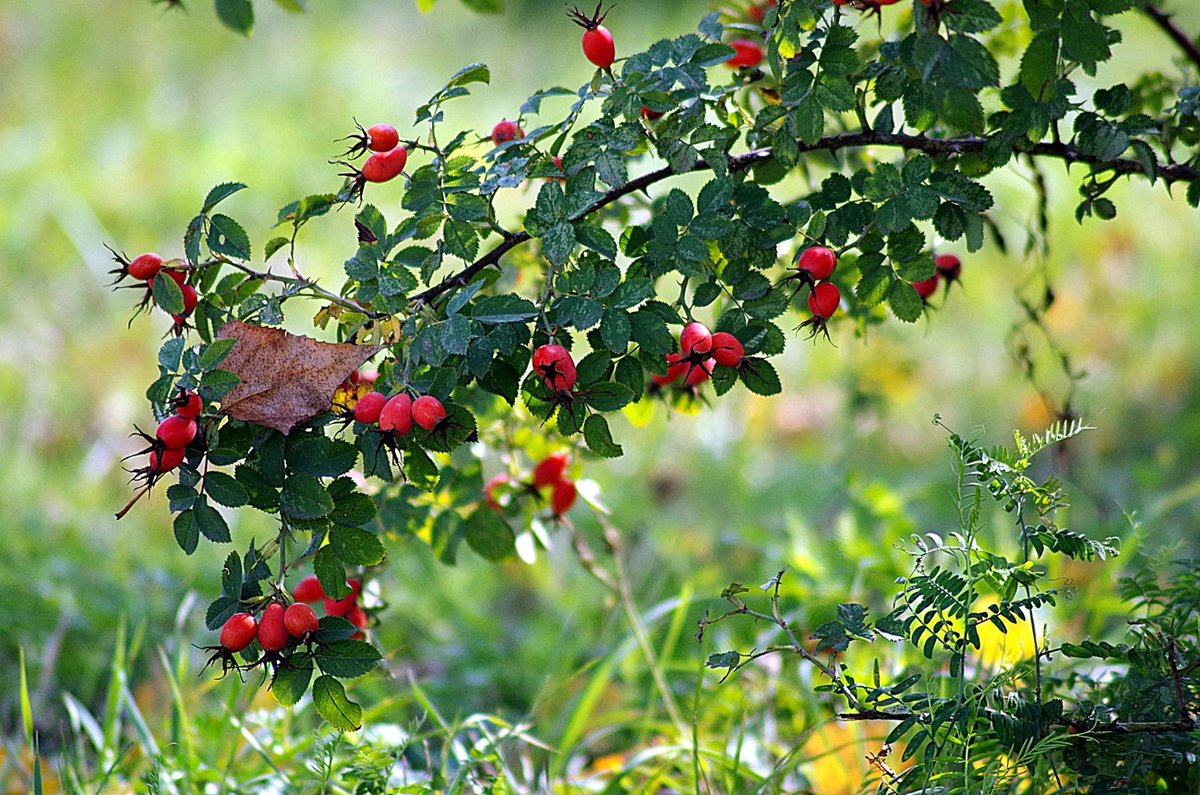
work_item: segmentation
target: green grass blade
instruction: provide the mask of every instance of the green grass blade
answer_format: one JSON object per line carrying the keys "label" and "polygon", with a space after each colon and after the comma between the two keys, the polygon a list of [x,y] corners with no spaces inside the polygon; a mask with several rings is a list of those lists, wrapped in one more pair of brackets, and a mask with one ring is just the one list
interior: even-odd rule
{"label": "green grass blade", "polygon": [[103,720],[103,729],[104,747],[111,748],[117,747],[121,731],[120,710],[121,693],[125,685],[126,645],[126,621],[123,613],[118,623]]}
{"label": "green grass blade", "polygon": [[29,694],[28,681],[23,647],[19,647],[18,652],[19,682],[20,710],[26,744],[32,750],[36,744],[33,730],[33,721],[31,703]]}

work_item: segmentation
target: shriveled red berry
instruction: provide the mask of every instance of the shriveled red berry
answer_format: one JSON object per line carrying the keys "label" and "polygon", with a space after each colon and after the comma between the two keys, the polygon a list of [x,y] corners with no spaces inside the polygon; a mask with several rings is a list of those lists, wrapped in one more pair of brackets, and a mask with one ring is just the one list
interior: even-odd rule
{"label": "shriveled red berry", "polygon": [[307,603],[314,603],[319,602],[325,598],[325,594],[317,576],[314,574],[306,576],[299,581],[293,590],[293,596],[298,602]]}
{"label": "shriveled red berry", "polygon": [[840,291],[837,286],[830,283],[820,283],[814,287],[808,299],[809,308],[815,318],[828,319],[836,312],[841,298]]}
{"label": "shriveled red berry", "polygon": [[412,404],[411,411],[413,422],[428,431],[434,429],[447,415],[445,408],[439,399],[433,396],[426,395],[417,398]]}
{"label": "shriveled red berry", "polygon": [[200,416],[203,409],[203,401],[197,393],[191,390],[181,390],[180,394],[174,399],[175,413],[178,415],[194,419]]}
{"label": "shriveled red berry", "polygon": [[390,398],[381,410],[378,421],[381,430],[391,432],[399,436],[407,435],[412,429],[413,422],[412,409],[412,400],[407,394],[402,392]]}
{"label": "shriveled red berry", "polygon": [[127,273],[133,278],[146,281],[152,280],[160,271],[163,263],[162,257],[155,253],[144,253],[132,259],[126,267]]}
{"label": "shriveled red berry", "polygon": [[734,55],[724,64],[731,68],[746,68],[758,65],[763,59],[763,51],[760,43],[745,38],[727,43],[736,51]]}
{"label": "shriveled red berry", "polygon": [[153,477],[175,469],[181,464],[185,456],[185,448],[180,448],[159,450],[151,450],[149,454],[149,465],[148,474]]}
{"label": "shriveled red berry", "polygon": [[937,290],[938,282],[938,277],[936,275],[927,279],[911,283],[912,286],[922,299],[928,299]]}
{"label": "shriveled red berry", "polygon": [[814,281],[819,281],[829,278],[836,268],[837,256],[832,250],[824,246],[812,246],[801,252],[797,258],[797,268],[801,273],[806,275]]}
{"label": "shriveled red berry", "polygon": [[368,424],[373,424],[378,422],[381,413],[387,401],[387,397],[380,392],[370,392],[358,399],[354,406],[354,417],[356,421]]}
{"label": "shriveled red berry", "polygon": [[684,326],[680,338],[680,345],[682,353],[686,355],[702,355],[708,353],[712,346],[712,335],[710,331],[704,324],[694,321]]}
{"label": "shriveled red berry", "polygon": [[567,512],[573,505],[576,499],[577,491],[574,482],[569,479],[560,479],[555,483],[551,499],[551,509],[556,516],[561,516]]}
{"label": "shriveled red berry", "polygon": [[577,376],[575,364],[568,351],[562,346],[555,344],[545,344],[536,349],[532,358],[532,366],[542,379],[543,383],[550,389],[556,391],[563,391],[571,389],[576,382]]}
{"label": "shriveled red berry", "polygon": [[266,607],[259,622],[257,636],[259,643],[263,650],[268,652],[279,651],[286,647],[290,636],[285,626],[285,609],[283,605],[277,602],[272,602]]}
{"label": "shriveled red berry", "polygon": [[378,152],[367,158],[362,167],[362,177],[366,182],[381,183],[386,182],[394,178],[402,172],[406,164],[408,154],[406,149],[402,147],[397,147],[385,152]]}
{"label": "shriveled red berry", "polygon": [[198,429],[198,424],[193,418],[175,414],[168,417],[161,422],[156,430],[156,437],[166,449],[181,449],[187,446],[196,436]]}
{"label": "shriveled red berry", "polygon": [[641,117],[651,121],[661,118],[664,114],[664,112],[656,111],[651,109],[644,104],[641,109]]}
{"label": "shriveled red berry", "polygon": [[718,364],[726,366],[737,366],[744,359],[744,346],[733,334],[726,332],[717,332],[712,335],[711,342],[711,357]]}
{"label": "shriveled red berry", "polygon": [[319,626],[319,620],[315,612],[309,605],[301,603],[295,603],[287,607],[284,616],[284,624],[288,633],[294,637],[303,639],[308,634],[317,630]]}
{"label": "shriveled red berry", "polygon": [[251,614],[244,612],[239,612],[228,618],[221,628],[219,635],[219,642],[222,647],[230,652],[237,652],[243,650],[255,639],[257,632],[257,622]]}
{"label": "shriveled red berry", "polygon": [[399,133],[391,124],[380,123],[367,128],[366,133],[369,150],[376,152],[388,152],[396,148],[399,142]]}
{"label": "shriveled red berry", "polygon": [[569,465],[569,458],[565,452],[556,452],[543,459],[533,468],[533,483],[535,487],[543,487],[560,480]]}
{"label": "shriveled red berry", "polygon": [[526,135],[524,131],[515,121],[503,120],[495,125],[492,130],[491,138],[495,146],[499,146],[504,143],[522,138]]}
{"label": "shriveled red berry", "polygon": [[939,275],[948,281],[954,281],[958,279],[961,273],[962,265],[961,260],[955,254],[942,254],[935,257],[935,266]]}

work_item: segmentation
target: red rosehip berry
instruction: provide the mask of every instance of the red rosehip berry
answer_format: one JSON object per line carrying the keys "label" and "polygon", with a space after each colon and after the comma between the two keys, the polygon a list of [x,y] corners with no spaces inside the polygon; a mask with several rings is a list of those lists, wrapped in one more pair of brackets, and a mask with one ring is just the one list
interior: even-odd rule
{"label": "red rosehip berry", "polygon": [[836,312],[841,298],[840,291],[837,286],[830,283],[820,283],[815,286],[809,296],[808,301],[809,308],[815,318],[828,319]]}
{"label": "red rosehip berry", "polygon": [[380,123],[367,128],[366,132],[367,142],[367,148],[374,152],[388,152],[396,148],[399,142],[399,133],[391,124]]}
{"label": "red rosehip berry", "polygon": [[221,628],[219,635],[219,644],[226,650],[230,652],[237,652],[243,650],[255,639],[257,632],[257,622],[251,614],[243,612],[239,612],[228,618]]}
{"label": "red rosehip berry", "polygon": [[151,450],[149,454],[148,470],[145,472],[148,478],[155,479],[159,476],[178,467],[185,458],[185,448],[180,448],[159,450]]}
{"label": "red rosehip berry", "polygon": [[367,616],[359,604],[350,604],[343,615],[350,623],[359,628],[365,628],[368,623]]}
{"label": "red rosehip berry", "polygon": [[955,281],[960,277],[962,266],[961,260],[955,254],[942,254],[935,257],[935,266],[939,275],[947,281]]}
{"label": "red rosehip berry", "polygon": [[445,408],[439,399],[433,396],[426,395],[417,398],[412,404],[411,411],[412,418],[415,423],[427,431],[433,430],[447,415]]}
{"label": "red rosehip berry", "polygon": [[555,516],[562,516],[572,507],[576,499],[577,491],[574,482],[569,479],[560,479],[554,485],[553,492],[551,498],[551,508]]}
{"label": "red rosehip berry", "polygon": [[277,602],[272,602],[266,608],[259,622],[257,636],[260,645],[265,652],[277,652],[286,647],[289,637],[285,624],[285,609],[283,605]]}
{"label": "red rosehip berry", "polygon": [[712,347],[712,335],[710,331],[704,324],[694,321],[684,326],[680,338],[680,345],[682,353],[686,356],[696,355],[701,356],[708,353]]}
{"label": "red rosehip berry", "polygon": [[758,42],[746,39],[738,39],[727,44],[735,50],[734,55],[724,64],[731,68],[746,68],[757,66],[764,58],[762,47]]}
{"label": "red rosehip berry", "polygon": [[545,344],[536,349],[532,358],[532,366],[542,379],[543,383],[550,389],[557,392],[570,390],[576,382],[577,376],[575,364],[568,351],[562,346],[555,344]]}
{"label": "red rosehip berry", "polygon": [[171,268],[164,271],[181,289],[185,286],[188,276],[188,271],[179,269]]}
{"label": "red rosehip berry", "polygon": [[777,6],[779,0],[768,0],[768,2],[762,3],[753,3],[747,10],[747,14],[750,19],[755,22],[761,23],[764,19],[767,11],[770,7]]}
{"label": "red rosehip berry", "polygon": [[708,380],[711,376],[715,362],[714,358],[709,358],[705,361],[700,363],[693,363],[689,362],[687,372],[684,377],[684,385],[688,387],[696,387]]}
{"label": "red rosehip berry", "polygon": [[601,14],[602,6],[598,3],[595,12],[590,16],[586,15],[578,9],[572,9],[568,14],[574,21],[585,29],[581,39],[582,48],[587,60],[599,68],[608,69],[615,59],[615,45],[611,32],[601,24],[608,12]]}
{"label": "red rosehip berry", "polygon": [[182,294],[184,309],[180,316],[185,318],[191,314],[195,309],[198,303],[199,298],[197,290],[191,284],[183,284],[180,288]]}
{"label": "red rosehip berry", "polygon": [[322,601],[325,597],[325,594],[317,576],[314,574],[306,576],[299,581],[293,590],[293,596],[298,602],[305,603],[314,603]]}
{"label": "red rosehip berry", "polygon": [[323,598],[323,604],[327,615],[344,617],[346,613],[355,603],[355,596],[352,594],[342,599],[337,600],[327,597]]}
{"label": "red rosehip berry", "polygon": [[198,423],[192,418],[175,414],[168,417],[161,422],[156,430],[156,437],[166,449],[182,449],[192,442],[198,432]]}
{"label": "red rosehip berry", "polygon": [[927,279],[911,283],[912,286],[923,300],[928,299],[937,290],[938,282],[937,274]]}
{"label": "red rosehip berry", "polygon": [[203,402],[197,393],[191,390],[181,390],[180,394],[174,400],[175,413],[180,416],[186,417],[194,419],[201,415],[203,408]]}
{"label": "red rosehip berry", "polygon": [[812,281],[819,281],[829,278],[836,268],[837,256],[832,250],[824,246],[812,246],[801,252],[796,259],[798,271]]}
{"label": "red rosehip berry", "polygon": [[389,181],[401,173],[406,165],[408,153],[404,147],[397,147],[385,152],[377,152],[368,157],[361,169],[362,179],[368,182],[381,183]]}
{"label": "red rosehip berry", "polygon": [[543,459],[533,469],[533,486],[540,488],[551,484],[561,479],[569,464],[569,458],[565,452],[556,452]]}
{"label": "red rosehip berry", "polygon": [[496,511],[501,511],[502,507],[497,498],[496,493],[501,487],[509,483],[509,476],[505,473],[499,473],[491,478],[485,485],[483,490],[484,500],[487,505],[492,509]]}
{"label": "red rosehip berry", "polygon": [[744,346],[733,334],[726,332],[717,332],[712,335],[711,342],[711,356],[716,363],[725,366],[738,366],[744,358]]}
{"label": "red rosehip berry", "polygon": [[665,112],[655,111],[646,106],[644,104],[641,109],[641,117],[651,121],[657,120],[663,116]]}
{"label": "red rosehip berry", "polygon": [[524,131],[515,121],[503,120],[495,125],[492,130],[491,138],[495,146],[499,146],[504,143],[522,138],[526,135]]}
{"label": "red rosehip berry", "polygon": [[657,385],[664,386],[674,382],[684,375],[688,368],[688,363],[685,355],[681,353],[666,354],[666,360],[668,364],[666,375],[653,375],[651,381]]}
{"label": "red rosehip berry", "polygon": [[155,253],[144,253],[134,258],[126,267],[126,272],[133,278],[145,281],[150,281],[158,274],[162,267],[163,261],[162,257]]}
{"label": "red rosehip berry", "polygon": [[315,612],[309,605],[301,603],[294,603],[287,608],[284,614],[284,624],[289,634],[294,637],[302,639],[319,628],[319,621]]}
{"label": "red rosehip berry", "polygon": [[382,411],[387,401],[387,397],[380,392],[370,392],[358,399],[354,406],[354,419],[365,424],[373,424],[378,422]]}
{"label": "red rosehip berry", "polygon": [[382,409],[378,419],[380,429],[402,437],[412,430],[413,421],[412,410],[412,400],[407,394],[402,392],[389,399]]}

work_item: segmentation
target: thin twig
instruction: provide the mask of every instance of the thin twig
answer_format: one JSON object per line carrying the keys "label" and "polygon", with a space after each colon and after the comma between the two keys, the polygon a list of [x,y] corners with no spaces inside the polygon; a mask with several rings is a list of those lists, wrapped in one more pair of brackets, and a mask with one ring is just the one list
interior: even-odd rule
{"label": "thin twig", "polygon": [[1195,41],[1191,38],[1171,20],[1170,16],[1154,6],[1147,4],[1142,9],[1185,53],[1193,64],[1200,68],[1200,50]]}

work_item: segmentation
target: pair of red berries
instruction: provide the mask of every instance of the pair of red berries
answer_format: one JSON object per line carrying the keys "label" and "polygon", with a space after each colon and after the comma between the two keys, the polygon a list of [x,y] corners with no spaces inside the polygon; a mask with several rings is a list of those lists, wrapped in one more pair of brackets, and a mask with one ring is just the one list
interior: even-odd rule
{"label": "pair of red berries", "polygon": [[[565,475],[569,464],[569,458],[565,452],[557,452],[546,457],[536,464],[532,472],[531,479],[524,485],[527,492],[537,494],[543,489],[550,488],[549,502],[551,510],[556,517],[560,517],[567,513],[576,501],[577,491],[574,481]],[[494,510],[499,511],[503,509],[497,493],[504,487],[514,483],[507,473],[500,473],[489,480],[484,489],[484,497],[486,504]]]}
{"label": "pair of red berries", "polygon": [[580,41],[586,59],[594,65],[602,69],[609,69],[615,59],[615,44],[611,32],[601,24],[609,12],[602,12],[602,3],[598,3],[595,10],[590,16],[575,8],[568,12],[568,16],[585,30]]}
{"label": "pair of red berries", "polygon": [[351,158],[368,151],[372,152],[359,170],[351,166],[351,171],[342,174],[354,179],[354,191],[361,191],[364,182],[381,183],[387,182],[401,174],[407,163],[408,149],[400,143],[398,130],[390,124],[380,123],[365,129],[358,127],[359,133],[348,138],[355,142],[345,154]]}
{"label": "pair of red berries", "polygon": [[378,424],[380,430],[399,436],[407,435],[412,430],[414,423],[427,431],[433,431],[447,416],[446,409],[439,399],[429,395],[419,396],[414,400],[407,393],[401,392],[389,398],[378,392],[369,392],[355,402],[353,411],[355,420],[369,425]]}
{"label": "pair of red berries", "polygon": [[118,275],[114,284],[127,276],[145,283],[146,292],[140,306],[145,306],[153,297],[152,287],[154,279],[161,273],[165,273],[179,286],[183,301],[183,313],[172,315],[177,330],[182,329],[188,316],[193,312],[198,304],[199,296],[195,287],[187,283],[188,271],[172,267],[164,268],[164,259],[156,253],[150,252],[144,253],[130,260],[114,252],[114,259],[121,266],[109,272]]}
{"label": "pair of red berries", "polygon": [[360,629],[365,628],[368,622],[367,616],[360,604],[361,582],[358,578],[350,578],[346,581],[351,591],[347,596],[336,600],[326,595],[316,575],[308,575],[299,581],[293,591],[293,598],[299,603],[314,603],[321,602],[327,615],[342,617]]}
{"label": "pair of red berries", "polygon": [[827,322],[835,313],[840,305],[841,295],[839,288],[827,280],[832,276],[837,264],[837,253],[825,246],[811,246],[798,253],[796,260],[797,274],[791,278],[799,278],[802,283],[810,286],[810,291],[807,301],[812,317],[803,323],[800,327],[812,327],[810,338],[821,332],[829,338]]}
{"label": "pair of red berries", "polygon": [[163,474],[178,467],[184,459],[186,447],[196,438],[199,430],[198,418],[203,410],[203,401],[196,392],[189,390],[181,390],[174,402],[175,413],[162,420],[156,429],[154,441],[149,452],[149,461],[146,473],[149,480],[154,481]]}
{"label": "pair of red berries", "polygon": [[911,283],[918,294],[923,300],[927,300],[937,289],[940,280],[944,280],[948,284],[959,279],[962,267],[961,259],[953,254],[943,254],[935,257],[934,261],[935,267],[935,274],[928,279]]}
{"label": "pair of red berries", "polygon": [[280,652],[294,641],[302,641],[319,628],[319,620],[314,611],[307,604],[295,603],[286,607],[279,602],[272,601],[265,608],[260,619],[247,612],[236,613],[225,621],[219,633],[218,641],[222,650],[228,653],[235,653],[243,650],[256,639],[264,652]]}
{"label": "pair of red berries", "polygon": [[683,378],[683,386],[694,389],[710,378],[716,365],[738,367],[744,359],[744,347],[733,334],[726,332],[712,333],[703,323],[692,321],[685,325],[680,335],[680,352],[666,355],[668,366],[666,375],[653,375],[651,381],[658,386],[666,386]]}

